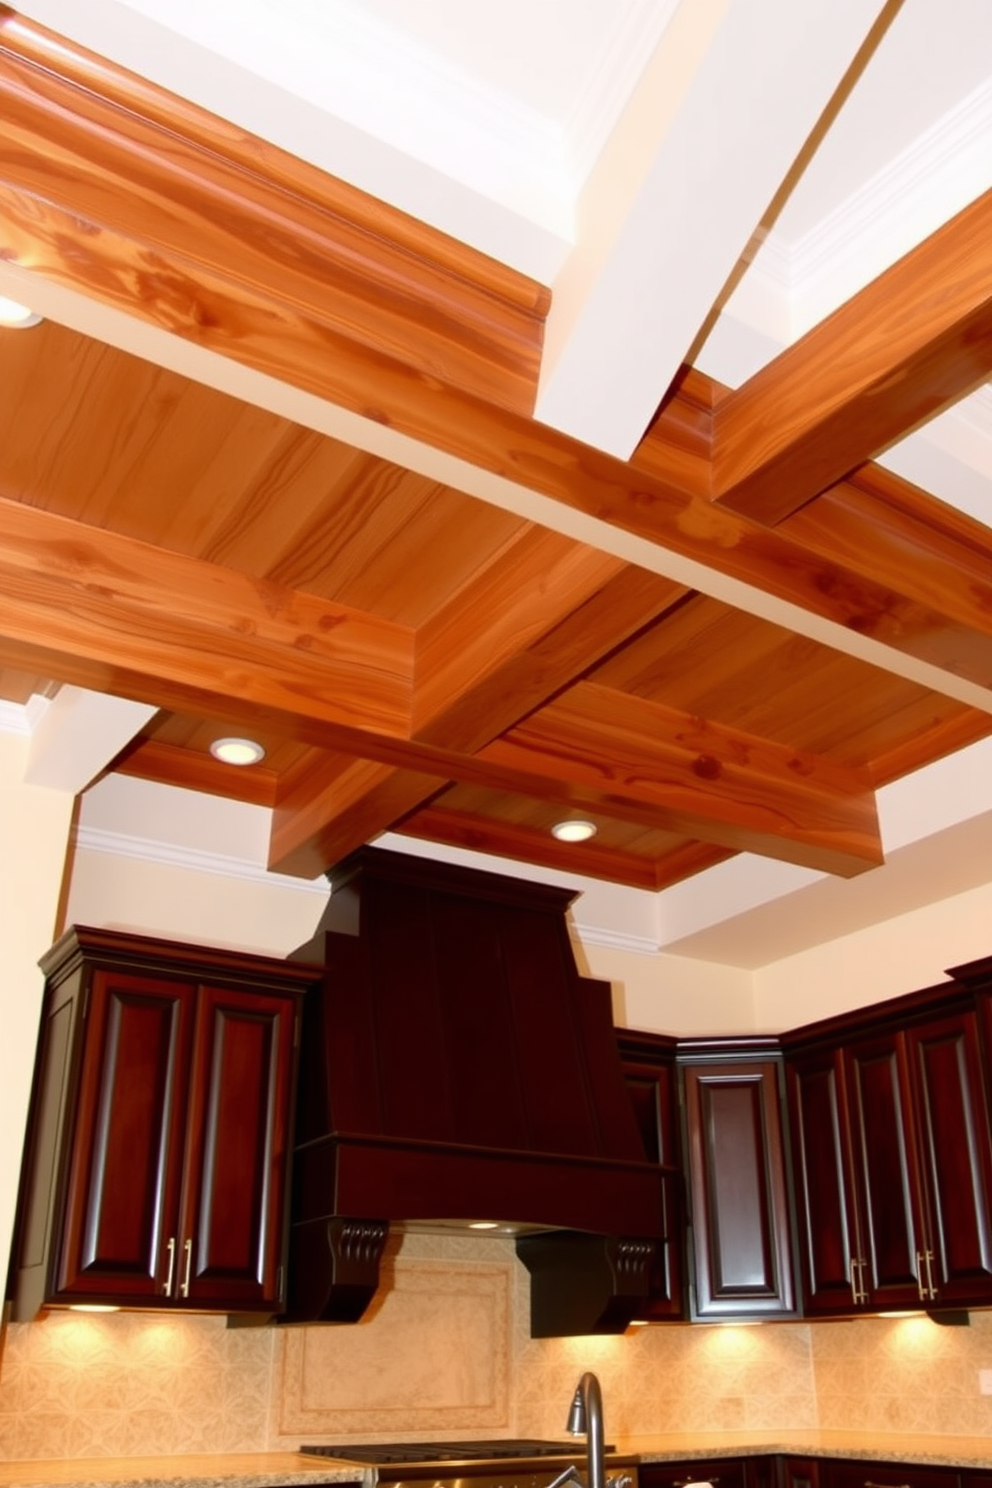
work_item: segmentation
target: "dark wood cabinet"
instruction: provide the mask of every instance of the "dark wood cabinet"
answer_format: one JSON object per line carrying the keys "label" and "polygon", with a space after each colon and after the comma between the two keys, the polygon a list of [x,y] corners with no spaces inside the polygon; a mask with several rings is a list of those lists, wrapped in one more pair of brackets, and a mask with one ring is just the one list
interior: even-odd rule
{"label": "dark wood cabinet", "polygon": [[691,1316],[701,1321],[794,1316],[796,1312],[792,1234],[782,1113],[781,1057],[751,1049],[745,1057],[738,1041],[726,1041],[723,1051],[715,1041],[707,1041],[705,1052],[693,1053],[683,1044],[679,1057],[684,1099],[691,1272]]}
{"label": "dark wood cabinet", "polygon": [[678,1108],[675,1038],[617,1030],[624,1077],[647,1158],[669,1170],[661,1175],[666,1233],[651,1270],[650,1293],[644,1312],[644,1321],[673,1321],[685,1318],[684,1257],[685,1213]]}
{"label": "dark wood cabinet", "polygon": [[778,1459],[778,1477],[781,1488],[821,1488],[821,1464],[816,1458],[788,1456]]}
{"label": "dark wood cabinet", "polygon": [[78,928],[64,936],[43,961],[47,983],[19,1218],[14,1283],[14,1317],[29,1319],[45,1304],[103,1304],[272,1314],[281,1308],[299,1001],[318,974],[311,966]]}
{"label": "dark wood cabinet", "polygon": [[961,1488],[961,1476],[956,1469],[908,1464],[893,1464],[867,1460],[836,1460],[821,1463],[821,1488]]}
{"label": "dark wood cabinet", "polygon": [[698,1485],[711,1484],[713,1488],[745,1488],[744,1460],[736,1457],[706,1459],[691,1458],[675,1462],[642,1464],[639,1470],[640,1488],[688,1488],[689,1484]]}
{"label": "dark wood cabinet", "polygon": [[832,1039],[790,1054],[788,1068],[806,1313],[813,1315],[848,1313],[861,1309],[958,1308],[992,1299],[992,1144],[980,1045],[978,1008],[959,1001],[937,1017],[919,1013],[898,1022],[876,1019],[871,1033],[864,1022],[840,1026]]}

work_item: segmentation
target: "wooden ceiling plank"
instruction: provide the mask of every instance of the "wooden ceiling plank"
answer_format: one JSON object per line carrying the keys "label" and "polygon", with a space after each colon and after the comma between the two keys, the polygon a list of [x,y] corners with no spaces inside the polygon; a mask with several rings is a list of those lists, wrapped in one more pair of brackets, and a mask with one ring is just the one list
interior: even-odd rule
{"label": "wooden ceiling plank", "polygon": [[683,587],[548,530],[531,526],[430,622],[417,631],[413,728],[415,737],[461,750],[475,751],[674,605],[687,591]]}
{"label": "wooden ceiling plank", "polygon": [[657,888],[657,869],[652,860],[594,844],[562,844],[548,834],[514,824],[482,820],[478,817],[448,809],[442,803],[426,807],[405,820],[400,829],[403,835],[517,861],[521,861],[647,890]]}
{"label": "wooden ceiling plank", "polygon": [[719,404],[713,421],[713,497],[717,503],[772,526],[899,438],[972,391],[992,373],[992,194],[989,190]]}
{"label": "wooden ceiling plank", "polygon": [[867,771],[837,767],[824,760],[592,683],[580,683],[478,754],[478,762],[511,776],[533,774],[541,779],[545,796],[576,808],[655,825],[734,850],[746,849],[847,877],[881,864],[882,855],[872,781]]}
{"label": "wooden ceiling plank", "polygon": [[[35,198],[34,211],[62,200],[68,188],[80,219],[141,247],[132,269],[143,282],[140,297],[167,303],[172,288],[166,261],[174,255],[208,271],[226,265],[224,278],[249,290],[278,272],[284,300],[338,334],[407,361],[430,377],[449,378],[507,406],[529,411],[533,404],[548,291],[543,286],[305,163],[9,12],[0,16],[0,90],[6,184]],[[171,309],[180,319],[198,312],[180,299]],[[122,177],[131,183],[125,194],[117,188]]]}
{"label": "wooden ceiling plank", "polygon": [[785,519],[781,529],[810,553],[892,590],[899,586],[932,616],[944,616],[947,622],[928,648],[920,635],[918,654],[928,655],[943,665],[954,666],[961,636],[980,632],[992,636],[992,529],[939,504],[890,472],[869,464]]}
{"label": "wooden ceiling plank", "polygon": [[80,681],[79,667],[105,678],[113,673],[139,689],[124,694],[161,706],[182,707],[189,697],[219,699],[224,707],[258,708],[295,719],[299,715],[353,745],[367,733],[404,739],[409,732],[413,653],[413,632],[375,617],[16,503],[0,500],[0,635],[14,647],[36,648],[68,658],[53,671],[60,680]]}
{"label": "wooden ceiling plank", "polygon": [[182,748],[150,739],[141,739],[128,748],[113,764],[113,772],[162,784],[224,797],[268,808],[274,807],[277,799],[278,775],[263,764],[235,770],[203,751]]}

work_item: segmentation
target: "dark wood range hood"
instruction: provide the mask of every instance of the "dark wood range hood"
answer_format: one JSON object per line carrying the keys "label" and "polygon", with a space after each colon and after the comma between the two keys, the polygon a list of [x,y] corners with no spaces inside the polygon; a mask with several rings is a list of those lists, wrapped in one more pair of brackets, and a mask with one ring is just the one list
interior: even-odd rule
{"label": "dark wood range hood", "polygon": [[532,1273],[533,1315],[540,1332],[620,1331],[638,1313],[658,1241],[664,1238],[663,1169],[648,1161],[623,1080],[608,984],[578,974],[565,919],[572,892],[366,847],[329,872],[332,894],[316,935],[294,955],[326,966],[322,985],[309,994],[303,1020],[287,1321],[352,1321],[361,1316],[377,1288],[379,1260],[391,1225],[496,1221],[518,1229],[517,1251]]}

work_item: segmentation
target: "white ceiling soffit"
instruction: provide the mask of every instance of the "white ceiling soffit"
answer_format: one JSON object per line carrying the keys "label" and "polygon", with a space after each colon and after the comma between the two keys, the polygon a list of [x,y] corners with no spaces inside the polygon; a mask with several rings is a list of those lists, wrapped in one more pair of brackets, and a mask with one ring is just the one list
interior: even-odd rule
{"label": "white ceiling soffit", "polygon": [[76,796],[99,776],[157,711],[156,707],[70,685],[61,687],[32,726],[24,784],[56,789]]}

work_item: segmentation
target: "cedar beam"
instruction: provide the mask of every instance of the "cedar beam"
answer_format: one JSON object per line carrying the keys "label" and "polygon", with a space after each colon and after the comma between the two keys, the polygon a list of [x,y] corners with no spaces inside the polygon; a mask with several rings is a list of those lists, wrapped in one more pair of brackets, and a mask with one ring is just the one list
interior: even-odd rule
{"label": "cedar beam", "polygon": [[868,770],[843,768],[813,756],[595,683],[582,682],[479,753],[478,762],[492,768],[494,780],[512,791],[515,778],[535,777],[543,788],[529,791],[577,809],[656,827],[734,850],[746,850],[849,877],[883,862],[872,782]]}
{"label": "cedar beam", "polygon": [[765,525],[776,524],[896,440],[974,390],[992,371],[992,190],[970,205],[719,404],[713,426],[713,500]]}
{"label": "cedar beam", "polygon": [[403,741],[409,734],[413,665],[413,631],[359,611],[16,502],[0,499],[0,645],[9,664],[174,710],[216,712],[217,716],[268,719],[306,740],[358,750],[372,739]]}

